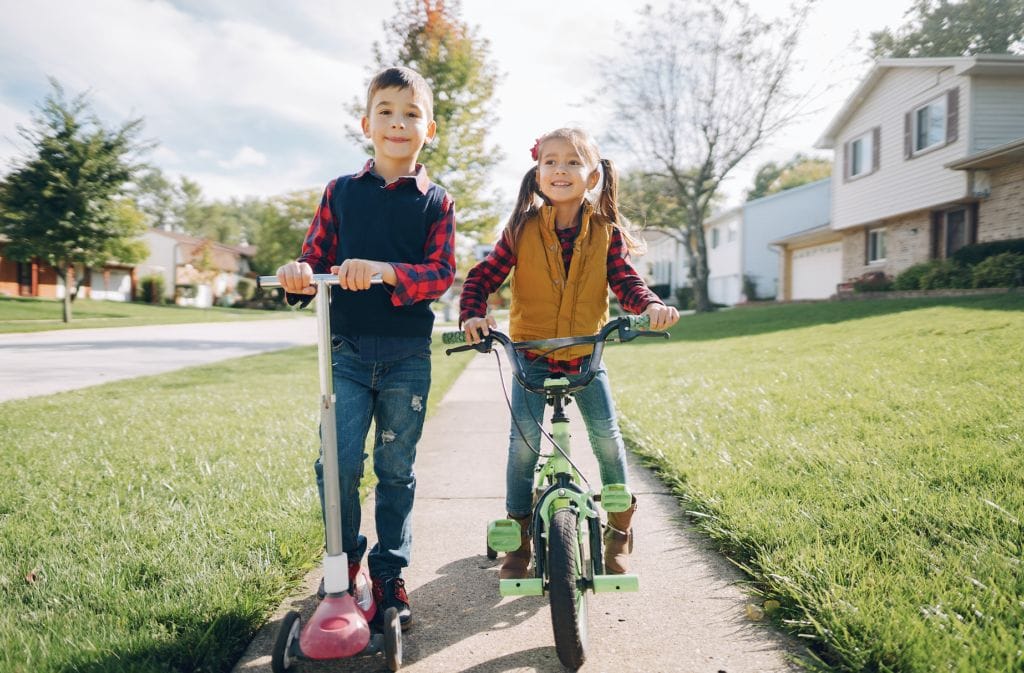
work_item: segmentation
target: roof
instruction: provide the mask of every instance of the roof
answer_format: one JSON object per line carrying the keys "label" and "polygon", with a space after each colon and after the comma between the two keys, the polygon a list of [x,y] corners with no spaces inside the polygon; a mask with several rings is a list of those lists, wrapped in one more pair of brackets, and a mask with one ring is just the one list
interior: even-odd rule
{"label": "roof", "polygon": [[981,151],[969,156],[947,164],[944,167],[956,170],[979,169],[986,169],[995,168],[1015,161],[1024,163],[1024,136],[1008,143]]}
{"label": "roof", "polygon": [[[161,229],[153,228],[148,233],[164,236],[190,245],[197,246],[204,243],[207,239],[200,238],[176,232]],[[239,246],[222,243],[215,241],[210,241],[214,248],[242,256],[251,257],[255,255],[257,251],[256,246]]]}
{"label": "roof", "polygon": [[1024,76],[1024,56],[1004,54],[985,54],[962,57],[908,58],[890,58],[877,60],[866,76],[847,99],[814,146],[820,149],[829,149],[834,147],[837,134],[871,93],[880,80],[889,70],[897,68],[953,68],[955,75],[964,76],[987,75],[1017,75]]}
{"label": "roof", "polygon": [[769,246],[799,246],[803,247],[818,244],[842,240],[842,233],[832,229],[829,223],[808,229],[769,242]]}

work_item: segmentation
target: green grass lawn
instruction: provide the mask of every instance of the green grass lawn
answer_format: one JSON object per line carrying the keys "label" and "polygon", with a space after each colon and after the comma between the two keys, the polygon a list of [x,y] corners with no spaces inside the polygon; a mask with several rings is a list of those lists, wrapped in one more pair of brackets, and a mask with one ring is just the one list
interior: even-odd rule
{"label": "green grass lawn", "polygon": [[[318,414],[315,351],[308,346],[56,395],[0,404],[0,669],[3,673],[183,671],[228,671],[267,616],[322,557],[323,533],[312,467],[316,455]],[[434,382],[428,406],[428,415],[469,359],[444,357],[439,343],[434,347]]]}
{"label": "green grass lawn", "polygon": [[782,605],[770,617],[809,644],[809,666],[838,671],[1024,671],[1024,370],[1024,294],[983,297],[754,307],[686,317],[673,329],[673,341],[609,348],[615,394],[630,442],[670,483],[697,525],[752,577],[752,588]]}
{"label": "green grass lawn", "polygon": [[72,321],[64,324],[62,301],[47,299],[0,297],[0,333],[42,331],[73,328],[87,328],[199,322],[216,322],[242,320],[287,318],[294,314],[290,311],[267,311],[214,307],[207,309],[173,306],[159,306],[133,302],[121,302],[78,299],[72,304]]}

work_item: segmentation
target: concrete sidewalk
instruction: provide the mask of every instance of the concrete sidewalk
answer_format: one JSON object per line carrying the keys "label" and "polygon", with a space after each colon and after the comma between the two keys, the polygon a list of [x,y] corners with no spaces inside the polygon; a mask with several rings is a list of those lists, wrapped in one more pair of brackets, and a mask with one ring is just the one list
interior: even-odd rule
{"label": "concrete sidewalk", "polygon": [[[504,516],[504,475],[509,413],[500,388],[495,355],[456,355],[474,358],[427,423],[416,463],[418,483],[413,525],[414,538],[412,564],[405,574],[416,623],[403,637],[405,671],[412,673],[541,673],[565,671],[555,654],[548,602],[545,597],[500,598],[497,586],[497,564],[486,557],[485,527],[489,520]],[[765,625],[747,620],[745,609],[750,600],[737,585],[742,578],[734,567],[713,551],[682,517],[678,502],[652,474],[631,458],[631,486],[641,502],[635,521],[636,542],[631,569],[640,576],[640,593],[590,596],[590,642],[584,671],[626,673],[632,672],[759,673],[800,671],[785,658],[799,647]],[[256,637],[234,670],[239,673],[270,672],[270,651],[282,616],[291,608],[310,615],[320,570],[311,573],[302,592],[286,601]],[[387,671],[382,655],[324,663],[299,661],[292,671]],[[574,417],[575,459],[596,490],[600,488],[596,463],[586,444],[582,420]],[[373,538],[372,503],[363,508],[363,533]],[[511,379],[509,366],[502,364],[507,385]]]}

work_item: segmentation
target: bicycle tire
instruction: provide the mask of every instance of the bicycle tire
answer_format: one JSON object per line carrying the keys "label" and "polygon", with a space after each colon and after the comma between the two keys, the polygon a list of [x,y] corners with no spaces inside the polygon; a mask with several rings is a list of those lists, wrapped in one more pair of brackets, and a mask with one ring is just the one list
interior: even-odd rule
{"label": "bicycle tire", "polygon": [[576,511],[566,508],[555,512],[550,523],[548,559],[549,597],[556,652],[563,665],[572,670],[580,668],[586,660],[586,649],[588,637],[588,621],[587,592],[580,584],[582,569],[577,565],[581,553],[577,527],[578,518]]}

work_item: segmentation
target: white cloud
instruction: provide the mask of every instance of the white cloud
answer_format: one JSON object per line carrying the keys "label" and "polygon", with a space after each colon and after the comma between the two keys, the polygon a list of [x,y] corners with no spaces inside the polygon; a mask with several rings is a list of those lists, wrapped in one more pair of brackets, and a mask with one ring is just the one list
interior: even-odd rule
{"label": "white cloud", "polygon": [[261,166],[267,165],[268,161],[266,155],[249,146],[243,146],[231,159],[218,161],[217,163],[221,168],[230,169],[235,169],[244,167]]}

